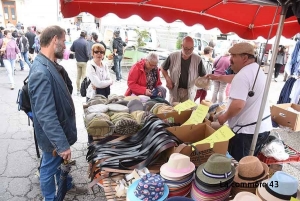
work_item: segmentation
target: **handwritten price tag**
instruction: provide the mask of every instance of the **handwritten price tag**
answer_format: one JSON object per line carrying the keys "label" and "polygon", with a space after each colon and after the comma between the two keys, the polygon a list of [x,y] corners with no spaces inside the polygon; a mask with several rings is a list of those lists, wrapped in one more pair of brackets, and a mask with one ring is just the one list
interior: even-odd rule
{"label": "handwritten price tag", "polygon": [[213,133],[213,134],[206,138],[193,144],[195,146],[200,144],[204,144],[208,143],[210,144],[210,148],[213,148],[214,143],[226,141],[230,139],[234,136],[234,134],[228,126],[225,125],[223,126]]}
{"label": "handwritten price tag", "polygon": [[183,124],[181,125],[189,125],[202,123],[208,112],[209,108],[208,106],[202,105],[200,104],[195,111],[192,112],[194,113],[192,113],[190,118]]}
{"label": "handwritten price tag", "polygon": [[192,108],[196,106],[197,106],[197,104],[189,99],[189,100],[186,101],[175,106],[174,109],[180,113],[182,111],[184,111]]}
{"label": "handwritten price tag", "polygon": [[299,200],[293,197],[291,197],[290,201],[299,201]]}

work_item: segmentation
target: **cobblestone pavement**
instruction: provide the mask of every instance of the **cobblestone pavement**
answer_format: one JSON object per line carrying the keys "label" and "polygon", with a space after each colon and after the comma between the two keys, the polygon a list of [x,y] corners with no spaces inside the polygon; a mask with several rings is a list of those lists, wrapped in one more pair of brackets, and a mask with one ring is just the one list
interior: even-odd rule
{"label": "cobblestone pavement", "polygon": [[[1,107],[0,124],[0,190],[0,201],[12,200],[17,201],[30,200],[37,201],[42,200],[38,178],[36,174],[39,164],[39,160],[36,155],[33,134],[33,127],[28,125],[28,120],[24,112],[18,112],[16,102],[18,89],[22,87],[22,83],[28,74],[29,68],[22,71],[17,67],[15,78],[15,90],[10,90],[10,85],[5,68],[0,68],[0,103]],[[87,148],[87,134],[83,122],[83,116],[82,103],[86,100],[76,95],[76,89],[75,85],[76,77],[76,64],[74,60],[68,60],[61,63],[69,73],[73,83],[75,93],[73,95],[76,111],[78,134],[78,140],[72,148],[72,159],[76,159],[76,165],[72,167],[71,173],[74,179],[74,183],[78,186],[86,186],[89,181],[87,174],[88,165],[85,159]],[[280,133],[281,137],[291,146],[300,151],[299,139],[299,132],[291,132],[279,129],[275,131]],[[67,194],[66,200],[106,200],[102,192],[99,188],[95,188],[95,194],[90,193],[86,195],[75,195]],[[281,89],[284,83],[281,81],[276,82],[272,82],[269,99],[271,104],[276,103]],[[290,165],[284,165],[284,170],[300,179],[299,171],[300,167],[300,163],[294,163]],[[120,83],[114,83],[111,89],[112,93],[119,94],[124,94],[127,85],[125,80]],[[127,69],[123,68],[123,77],[127,79]],[[209,92],[208,96],[212,96]]]}

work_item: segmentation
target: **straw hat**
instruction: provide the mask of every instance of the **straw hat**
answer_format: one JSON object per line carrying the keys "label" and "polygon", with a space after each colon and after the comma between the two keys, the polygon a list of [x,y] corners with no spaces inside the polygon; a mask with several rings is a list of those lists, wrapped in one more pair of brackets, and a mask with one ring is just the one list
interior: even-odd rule
{"label": "straw hat", "polygon": [[232,201],[261,201],[261,199],[259,197],[252,193],[246,192],[241,192],[237,194]]}
{"label": "straw hat", "polygon": [[195,170],[195,165],[190,161],[190,157],[187,156],[179,153],[173,153],[170,157],[167,163],[163,164],[160,169],[160,172],[164,175],[170,178],[175,178],[182,177],[189,174]]}
{"label": "straw hat", "polygon": [[260,181],[265,178],[268,174],[269,170],[268,165],[260,161],[257,157],[253,156],[246,156],[241,159],[237,168],[236,169],[234,180],[235,183],[252,183]]}
{"label": "straw hat", "polygon": [[260,197],[262,200],[273,201],[277,201],[290,200],[292,196],[293,197],[296,198],[297,196],[298,184],[298,180],[294,177],[282,171],[277,171],[270,179],[262,181],[264,182],[262,183],[266,185],[261,185],[257,188],[256,193],[256,195]]}
{"label": "straw hat", "polygon": [[197,78],[196,78],[195,82],[195,86],[199,88],[202,88],[207,90],[209,88],[210,84],[210,80],[206,77],[199,77]]}
{"label": "straw hat", "polygon": [[210,101],[206,100],[202,100],[201,103],[203,105],[210,107],[213,103]]}

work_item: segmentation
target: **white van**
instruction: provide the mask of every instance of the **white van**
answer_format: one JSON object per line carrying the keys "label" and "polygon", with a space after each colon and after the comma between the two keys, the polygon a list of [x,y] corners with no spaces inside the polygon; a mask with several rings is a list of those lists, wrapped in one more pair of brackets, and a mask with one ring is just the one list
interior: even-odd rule
{"label": "white van", "polygon": [[208,46],[209,43],[201,38],[197,37],[192,37],[194,41],[194,51],[195,53],[200,55],[203,54],[204,50],[204,48]]}
{"label": "white van", "polygon": [[149,32],[150,37],[145,39],[144,38],[144,42],[147,44],[144,46],[144,48],[152,50],[155,50],[160,47],[160,44],[158,39],[156,30],[154,29],[150,29]]}

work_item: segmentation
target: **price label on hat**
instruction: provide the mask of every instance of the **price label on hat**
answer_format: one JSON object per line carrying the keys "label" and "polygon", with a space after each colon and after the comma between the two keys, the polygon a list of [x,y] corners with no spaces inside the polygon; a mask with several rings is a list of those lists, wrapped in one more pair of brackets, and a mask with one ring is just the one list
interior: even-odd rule
{"label": "price label on hat", "polygon": [[228,126],[224,125],[208,137],[202,140],[192,144],[195,146],[197,145],[209,143],[210,144],[210,148],[213,148],[214,144],[214,143],[226,141],[230,139],[234,136],[234,134]]}
{"label": "price label on hat", "polygon": [[300,200],[297,199],[293,197],[291,197],[290,201],[300,201]]}
{"label": "price label on hat", "polygon": [[192,113],[190,118],[184,123],[181,125],[189,125],[202,123],[208,112],[209,108],[208,106],[202,105],[200,104],[195,111],[192,112],[194,113]]}
{"label": "price label on hat", "polygon": [[186,101],[179,104],[174,107],[175,110],[180,114],[181,111],[184,111],[192,108],[196,106],[197,106],[197,104],[189,99],[189,100]]}

